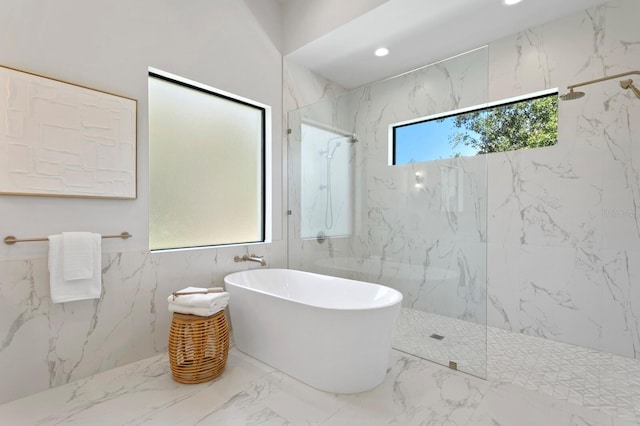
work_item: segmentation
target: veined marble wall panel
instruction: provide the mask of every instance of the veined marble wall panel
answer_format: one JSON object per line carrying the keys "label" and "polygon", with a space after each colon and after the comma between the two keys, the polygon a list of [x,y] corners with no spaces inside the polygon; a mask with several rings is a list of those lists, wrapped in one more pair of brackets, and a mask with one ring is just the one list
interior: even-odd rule
{"label": "veined marble wall panel", "polygon": [[[600,149],[584,142],[580,136],[576,142],[576,133],[587,136],[579,128],[591,122],[582,104],[559,101],[559,141],[557,145],[540,149],[502,153],[490,155],[490,204],[489,241],[498,243],[571,246],[597,243],[600,236],[599,206],[602,187]],[[600,57],[605,7],[600,7],[512,36],[490,44],[490,77],[489,90],[491,100],[502,99],[556,87],[563,93],[565,85],[603,75],[602,62],[594,59]]]}
{"label": "veined marble wall panel", "polygon": [[[486,175],[486,163],[484,158],[463,158],[384,168],[369,182],[368,211],[366,220],[367,238],[367,251],[380,258],[380,274],[374,280],[398,289],[405,295],[404,306],[450,316],[484,323],[486,299],[486,254],[485,250],[486,234],[486,183],[483,179]],[[451,189],[446,179],[452,169],[462,184],[454,186],[456,201],[452,204],[444,202]],[[416,181],[416,173],[421,181]]]}
{"label": "veined marble wall panel", "polygon": [[486,322],[486,245],[482,243],[469,243],[461,242],[454,238],[434,240],[433,245],[421,253],[425,257],[403,261],[398,274],[387,273],[381,282],[401,291],[404,295],[403,306],[482,324]]}
{"label": "veined marble wall panel", "polygon": [[487,324],[491,326],[518,332],[520,331],[520,321],[519,317],[520,305],[518,286],[520,252],[518,244],[499,244],[488,242],[487,248]]}
{"label": "veined marble wall panel", "polygon": [[53,304],[49,296],[49,276],[46,259],[14,260],[0,262],[0,373],[4,384],[0,389],[0,403],[5,402],[151,356],[166,351],[171,314],[167,308],[167,298],[172,292],[188,286],[210,287],[223,285],[223,277],[229,273],[249,268],[261,267],[256,263],[234,263],[233,256],[253,253],[264,256],[270,267],[282,267],[286,266],[285,249],[286,240],[266,246],[250,246],[160,253],[136,252],[104,254],[102,261],[103,292],[100,299]]}
{"label": "veined marble wall panel", "polygon": [[606,70],[603,58],[606,8],[602,6],[584,11],[570,16],[490,43],[489,48],[490,53],[489,100],[493,101],[534,92],[548,88],[559,87],[562,92],[568,84],[573,84],[603,76]]}
{"label": "veined marble wall panel", "polygon": [[[578,88],[588,93],[583,99],[559,103],[559,144],[540,150],[491,155],[489,170],[489,324],[512,330],[638,358],[640,296],[630,284],[637,274],[640,244],[640,209],[640,177],[638,173],[640,126],[634,118],[640,116],[640,102],[613,80]],[[561,93],[566,85],[640,68],[640,30],[633,20],[640,10],[640,4],[632,0],[613,0],[604,5],[491,44],[491,99],[539,89],[542,81],[548,87],[560,87]]]}
{"label": "veined marble wall panel", "polygon": [[[584,98],[559,104],[559,144],[548,148],[488,155],[488,228],[484,237],[488,244],[488,321],[491,325],[633,357],[640,358],[640,292],[632,285],[640,272],[640,173],[640,119],[640,102],[631,92],[620,89],[617,80],[581,87],[587,94]],[[359,89],[352,99],[353,119],[361,141],[358,173],[363,185],[359,217],[362,231],[347,241],[333,241],[333,248],[305,241],[302,264],[327,256],[332,267],[322,272],[340,274],[349,269],[351,278],[367,277],[402,289],[407,305],[438,309],[434,300],[451,298],[461,303],[441,302],[457,313],[472,296],[461,296],[442,283],[434,284],[426,271],[437,274],[436,265],[447,271],[458,257],[452,245],[449,258],[443,255],[447,233],[452,232],[471,246],[475,240],[464,232],[472,227],[469,218],[437,216],[438,192],[436,180],[422,164],[407,165],[404,171],[387,167],[387,136],[382,129],[391,121],[438,112],[465,103],[466,96],[479,97],[478,85],[467,84],[465,79],[446,75],[447,68],[440,64],[423,70],[439,82],[433,86],[417,84],[418,74],[409,74],[385,84]],[[640,68],[640,27],[636,24],[640,3],[636,0],[611,0],[606,4],[490,43],[487,100],[493,101],[556,87],[563,93],[567,85]],[[426,178],[423,192],[406,189],[415,183],[415,172],[424,169]],[[381,95],[382,90],[393,87],[393,94]],[[400,279],[411,272],[413,279]],[[349,253],[338,253],[335,246]],[[478,70],[471,66],[469,75]],[[475,63],[481,69],[486,63]]]}
{"label": "veined marble wall panel", "polygon": [[619,73],[639,69],[637,59],[640,54],[640,50],[638,23],[637,19],[640,13],[640,2],[633,0],[610,0],[606,5],[606,30],[604,44],[606,55],[609,74]]}
{"label": "veined marble wall panel", "polygon": [[532,150],[493,154],[489,158],[490,218],[488,236],[490,242],[509,244],[528,244],[550,246],[569,246],[592,245],[600,242],[602,229],[600,215],[602,191],[602,151],[587,145],[570,151],[567,155],[563,153],[564,149],[554,146]]}
{"label": "veined marble wall panel", "polygon": [[634,250],[604,250],[602,254],[603,276],[604,284],[601,289],[601,294],[603,306],[602,347],[612,352],[640,359],[640,288],[638,284],[640,280],[640,251]]}
{"label": "veined marble wall panel", "polygon": [[[289,113],[283,114],[284,122],[284,128],[290,128],[293,132],[287,136],[287,132],[283,132],[287,149],[285,158],[287,179],[287,205],[292,214],[287,220],[288,234],[288,265],[292,268],[301,268],[302,263],[312,265],[315,260],[328,257],[328,245],[320,245],[314,240],[302,240],[300,227],[301,209],[301,181],[300,177],[302,172],[301,157],[301,145],[300,122],[311,117],[314,121],[338,128],[343,125],[346,130],[346,123],[339,119],[338,109],[348,110],[347,100],[343,100],[339,95],[345,92],[345,89],[290,61],[284,60],[283,69],[283,97],[284,111]],[[313,105],[311,113],[299,109],[299,107]],[[322,266],[316,266],[320,269],[309,271],[322,272]],[[337,103],[343,103],[340,108]]]}
{"label": "veined marble wall panel", "polygon": [[[442,236],[450,236],[453,232],[458,238],[468,228],[470,234],[478,234],[475,208],[478,200],[484,200],[484,196],[471,190],[470,184],[483,180],[485,169],[481,170],[482,175],[473,176],[471,166],[479,159],[445,160],[429,163],[419,163],[390,167],[388,129],[390,124],[452,110],[461,107],[480,104],[486,101],[486,67],[482,68],[482,62],[486,63],[486,49],[479,49],[464,56],[456,58],[389,80],[359,90],[352,93],[357,133],[365,142],[362,157],[367,163],[361,168],[365,190],[362,194],[362,229],[367,231],[366,239],[367,251],[385,258],[398,258],[414,238],[425,238],[432,241]],[[460,176],[462,194],[452,194],[459,190],[444,183],[444,177],[451,172]],[[445,193],[461,199],[460,207],[444,206]],[[484,235],[484,225],[480,224],[480,234]],[[424,259],[414,259],[419,264],[424,264]],[[472,219],[465,223],[464,218]]]}
{"label": "veined marble wall panel", "polygon": [[325,99],[329,99],[344,93],[345,89],[334,83],[321,77],[305,68],[285,59],[283,66],[283,93],[284,111],[287,112],[316,103]]}
{"label": "veined marble wall panel", "polygon": [[[306,118],[335,127],[354,128],[359,142],[353,145],[356,200],[354,205],[355,225],[351,238],[332,238],[320,244],[314,239],[300,240],[298,228],[300,214],[294,209],[290,225],[289,267],[389,285],[402,290],[405,295],[405,305],[484,323],[486,316],[486,255],[483,250],[486,239],[486,158],[462,158],[394,166],[389,166],[389,149],[388,132],[390,124],[487,102],[487,49],[479,49],[468,54],[389,80],[354,90],[333,100],[314,104],[289,114],[298,122]],[[290,206],[297,207],[299,194],[295,176],[309,171],[300,162],[299,147],[289,142]],[[293,125],[293,141],[299,130]]]}
{"label": "veined marble wall panel", "polygon": [[519,313],[519,331],[526,334],[539,336],[587,347],[598,348],[602,333],[602,302],[600,298],[602,283],[601,264],[597,254],[593,249],[564,247],[522,246],[520,250],[518,285]]}
{"label": "veined marble wall panel", "polygon": [[49,371],[48,357],[52,335],[50,328],[50,320],[47,314],[51,305],[48,288],[44,284],[48,281],[47,263],[46,259],[36,260],[12,261],[2,262],[0,269],[0,333],[2,337],[0,344],[0,368],[2,369],[3,385],[0,389],[0,402],[5,402],[49,387],[55,376]]}
{"label": "veined marble wall panel", "polygon": [[[605,106],[609,108],[601,117],[602,135],[600,141],[603,146],[603,178],[604,176],[602,203],[600,215],[602,219],[603,231],[603,248],[608,249],[625,249],[640,250],[640,119],[640,100],[631,93],[623,90],[618,86],[614,95],[608,98]],[[637,67],[640,69],[640,60]],[[640,75],[636,80],[640,80]]]}
{"label": "veined marble wall panel", "polygon": [[[611,97],[605,98],[606,111],[601,118],[603,150],[603,174],[604,178],[601,216],[603,229],[603,238],[600,256],[603,265],[602,272],[604,284],[602,288],[603,318],[603,332],[601,346],[604,350],[640,359],[640,291],[638,287],[640,268],[640,125],[636,118],[640,116],[640,100],[632,94],[617,87]],[[623,22],[627,19],[619,13],[620,9],[613,7],[607,9],[612,12],[610,20],[619,19]],[[640,44],[640,29],[636,35],[636,45]],[[635,2],[632,10],[637,13],[639,6]],[[637,59],[640,52],[636,47],[633,53]],[[640,69],[640,62],[636,61],[636,69]]]}

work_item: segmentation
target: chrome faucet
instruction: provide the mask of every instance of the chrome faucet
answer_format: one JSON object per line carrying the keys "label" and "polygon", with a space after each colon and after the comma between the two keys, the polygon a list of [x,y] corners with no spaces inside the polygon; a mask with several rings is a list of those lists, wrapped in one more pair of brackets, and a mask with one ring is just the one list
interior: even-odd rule
{"label": "chrome faucet", "polygon": [[261,264],[263,266],[267,266],[267,264],[266,260],[264,260],[263,256],[257,256],[254,254],[250,254],[252,255],[243,255],[242,257],[238,256],[235,256],[234,259],[235,262],[250,261],[256,262]]}

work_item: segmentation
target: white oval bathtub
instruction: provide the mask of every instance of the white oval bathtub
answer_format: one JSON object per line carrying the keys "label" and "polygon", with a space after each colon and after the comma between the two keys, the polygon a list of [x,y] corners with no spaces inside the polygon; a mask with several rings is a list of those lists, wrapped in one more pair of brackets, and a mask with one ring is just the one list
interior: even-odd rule
{"label": "white oval bathtub", "polygon": [[224,278],[226,289],[230,294],[229,309],[233,334],[236,346],[241,351],[317,389],[337,393],[356,393],[374,388],[384,380],[388,366],[396,320],[399,314],[402,296],[398,291],[380,285],[287,269],[254,269],[230,274]]}

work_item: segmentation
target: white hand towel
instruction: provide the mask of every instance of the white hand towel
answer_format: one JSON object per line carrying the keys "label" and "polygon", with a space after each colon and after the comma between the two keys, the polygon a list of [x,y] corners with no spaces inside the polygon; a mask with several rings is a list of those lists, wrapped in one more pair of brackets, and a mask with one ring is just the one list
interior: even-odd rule
{"label": "white hand towel", "polygon": [[78,279],[69,281],[64,279],[63,250],[63,239],[62,235],[53,235],[48,237],[49,241],[49,254],[48,263],[50,275],[50,295],[53,303],[59,303],[80,300],[100,298],[101,294],[101,236],[98,234],[93,234],[91,251],[92,255],[92,274],[90,278],[84,279]]}
{"label": "white hand towel", "polygon": [[63,277],[65,281],[69,281],[92,278],[93,274],[93,254],[94,234],[87,232],[62,232],[63,250]]}

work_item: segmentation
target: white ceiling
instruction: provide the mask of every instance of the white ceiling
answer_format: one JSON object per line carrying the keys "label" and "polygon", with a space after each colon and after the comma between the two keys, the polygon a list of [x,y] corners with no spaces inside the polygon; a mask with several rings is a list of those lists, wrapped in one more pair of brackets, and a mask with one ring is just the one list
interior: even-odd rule
{"label": "white ceiling", "polygon": [[[503,6],[502,0],[389,0],[374,9],[331,31],[285,56],[289,59],[347,88],[353,88],[374,81],[400,74],[476,48],[506,36],[562,17],[605,2],[605,0],[526,0],[512,7]],[[389,48],[391,52],[387,57],[379,58],[374,56],[372,51],[381,46]]]}

